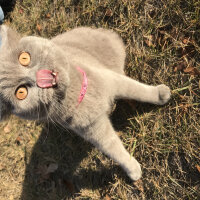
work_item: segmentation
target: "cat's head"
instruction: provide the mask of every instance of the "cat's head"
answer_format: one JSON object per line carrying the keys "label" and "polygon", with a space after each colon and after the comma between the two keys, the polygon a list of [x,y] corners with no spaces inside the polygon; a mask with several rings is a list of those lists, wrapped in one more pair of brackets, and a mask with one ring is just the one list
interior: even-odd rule
{"label": "cat's head", "polygon": [[64,98],[66,87],[68,83],[68,78],[67,69],[68,63],[62,51],[53,43],[50,40],[33,36],[21,37],[15,32],[6,26],[1,26],[0,31],[1,44],[0,49],[0,109],[1,119],[8,113],[12,113],[26,119],[38,119],[45,118],[49,115],[49,111],[51,104],[60,101]]}

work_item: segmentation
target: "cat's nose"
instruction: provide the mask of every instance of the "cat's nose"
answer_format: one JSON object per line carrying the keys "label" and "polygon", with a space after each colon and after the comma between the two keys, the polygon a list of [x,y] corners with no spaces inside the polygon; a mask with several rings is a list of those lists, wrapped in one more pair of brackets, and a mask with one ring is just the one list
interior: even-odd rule
{"label": "cat's nose", "polygon": [[36,82],[38,87],[43,88],[48,88],[56,86],[58,81],[58,72],[55,72],[50,70],[44,69],[37,71],[36,76]]}

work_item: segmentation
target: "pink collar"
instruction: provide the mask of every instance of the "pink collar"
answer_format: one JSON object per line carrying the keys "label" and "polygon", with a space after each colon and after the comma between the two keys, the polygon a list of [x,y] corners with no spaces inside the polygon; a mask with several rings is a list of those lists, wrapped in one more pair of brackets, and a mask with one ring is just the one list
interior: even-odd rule
{"label": "pink collar", "polygon": [[87,91],[88,83],[88,81],[85,71],[83,70],[79,67],[77,67],[77,70],[81,72],[83,76],[82,86],[81,89],[80,94],[78,99],[78,103],[77,106],[81,103]]}

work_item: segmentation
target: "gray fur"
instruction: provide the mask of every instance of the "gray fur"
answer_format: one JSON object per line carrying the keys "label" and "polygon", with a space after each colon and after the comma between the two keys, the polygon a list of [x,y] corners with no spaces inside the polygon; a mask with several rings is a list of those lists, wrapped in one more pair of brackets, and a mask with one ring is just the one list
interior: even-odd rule
{"label": "gray fur", "polygon": [[[1,110],[8,110],[1,113],[1,118],[3,118],[5,113],[13,113],[20,117],[27,119],[44,119],[51,120],[73,130],[79,135],[94,145],[100,150],[121,165],[132,180],[138,180],[141,176],[141,169],[139,163],[126,151],[111,125],[108,114],[110,111],[112,103],[116,98],[126,98],[161,105],[165,104],[170,98],[170,90],[166,85],[151,86],[140,83],[130,78],[125,76],[123,71],[125,58],[125,47],[120,37],[115,33],[109,30],[85,28],[77,28],[66,33],[57,36],[50,40],[33,36],[21,37],[11,29],[5,26],[1,26],[0,33],[2,40],[2,45],[0,49],[0,88]],[[59,79],[57,87],[53,88],[43,89],[36,86],[36,72],[40,69],[50,69],[58,72]],[[86,72],[88,79],[88,87],[87,92],[83,100],[77,108],[77,104],[82,82],[82,75],[76,68],[77,66],[81,68]],[[31,57],[31,64],[27,67],[22,67],[18,61],[18,57],[21,51],[26,51],[30,53]],[[28,88],[28,95],[26,99],[22,100],[18,100],[15,96],[15,89],[21,85],[26,85]]]}

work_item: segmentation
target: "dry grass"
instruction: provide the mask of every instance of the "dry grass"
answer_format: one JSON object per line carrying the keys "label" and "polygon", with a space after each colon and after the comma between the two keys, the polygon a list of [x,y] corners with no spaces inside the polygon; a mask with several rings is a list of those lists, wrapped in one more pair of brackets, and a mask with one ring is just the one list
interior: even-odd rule
{"label": "dry grass", "polygon": [[128,151],[136,157],[142,165],[143,171],[143,178],[134,184],[118,166],[90,145],[73,134],[59,128],[11,118],[8,122],[2,123],[0,127],[1,132],[0,147],[1,158],[0,165],[0,199],[49,200],[74,199],[149,199],[194,199],[200,199],[200,172],[198,168],[200,164],[200,81],[199,77],[200,65],[200,2],[193,0],[179,0],[175,1],[155,0],[115,0],[111,1],[105,0],[98,1],[94,0],[23,0],[17,2],[14,9],[5,22],[23,34],[33,34],[48,38],[75,27],[84,26],[111,28],[120,34],[126,44],[127,51],[126,74],[145,83],[153,84],[164,83],[172,88],[172,98],[168,104],[162,107],[130,102],[118,101],[116,110],[111,117],[117,131]]}

